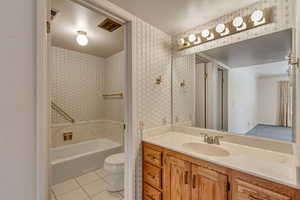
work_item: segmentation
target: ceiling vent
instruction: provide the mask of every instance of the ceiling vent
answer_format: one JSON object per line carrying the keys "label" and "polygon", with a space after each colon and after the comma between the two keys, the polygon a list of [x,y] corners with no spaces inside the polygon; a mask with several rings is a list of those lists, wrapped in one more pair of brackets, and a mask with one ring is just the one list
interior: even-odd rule
{"label": "ceiling vent", "polygon": [[97,26],[99,27],[106,30],[110,32],[112,32],[116,30],[122,26],[121,24],[111,19],[107,18]]}
{"label": "ceiling vent", "polygon": [[59,12],[58,10],[52,8],[51,11],[51,20],[55,20],[54,19],[57,15]]}

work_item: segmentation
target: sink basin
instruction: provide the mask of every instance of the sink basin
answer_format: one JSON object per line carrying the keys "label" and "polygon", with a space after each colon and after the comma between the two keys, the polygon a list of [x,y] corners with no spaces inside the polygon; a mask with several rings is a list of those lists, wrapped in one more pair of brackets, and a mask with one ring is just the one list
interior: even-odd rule
{"label": "sink basin", "polygon": [[205,154],[211,156],[221,157],[225,157],[230,155],[230,153],[224,149],[221,148],[214,145],[201,143],[186,143],[182,145],[185,149],[198,153]]}

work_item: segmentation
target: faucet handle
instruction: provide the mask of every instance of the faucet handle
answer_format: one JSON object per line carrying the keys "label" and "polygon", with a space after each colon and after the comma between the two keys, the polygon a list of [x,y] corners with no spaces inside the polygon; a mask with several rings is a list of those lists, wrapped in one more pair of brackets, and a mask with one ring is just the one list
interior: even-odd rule
{"label": "faucet handle", "polygon": [[208,143],[209,141],[209,136],[206,134],[204,134],[204,142]]}
{"label": "faucet handle", "polygon": [[213,143],[219,145],[220,145],[220,138],[223,138],[225,136],[217,135],[219,136],[214,136],[213,139]]}

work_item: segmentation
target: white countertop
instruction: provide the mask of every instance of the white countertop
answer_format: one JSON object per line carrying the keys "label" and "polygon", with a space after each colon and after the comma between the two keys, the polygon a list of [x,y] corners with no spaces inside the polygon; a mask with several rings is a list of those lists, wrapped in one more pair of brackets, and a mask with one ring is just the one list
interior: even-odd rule
{"label": "white countertop", "polygon": [[296,167],[294,163],[293,156],[289,154],[285,154],[236,144],[221,141],[221,145],[216,145],[219,147],[229,152],[231,154],[225,157],[211,156],[194,151],[186,148],[183,144],[190,143],[203,143],[203,137],[200,137],[177,132],[170,132],[155,136],[143,138],[143,141],[156,145],[200,159],[208,161],[212,163],[236,170],[259,177],[278,183],[286,185],[300,190],[300,185],[297,184],[296,175]]}

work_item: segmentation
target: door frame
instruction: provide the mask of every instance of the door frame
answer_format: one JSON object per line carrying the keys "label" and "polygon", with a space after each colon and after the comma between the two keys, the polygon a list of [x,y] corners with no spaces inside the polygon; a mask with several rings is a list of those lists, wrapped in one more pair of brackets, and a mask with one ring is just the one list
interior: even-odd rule
{"label": "door frame", "polygon": [[[300,65],[298,62],[298,69],[296,69],[295,87],[294,92],[295,90],[294,100],[295,112],[297,112],[293,114],[294,120],[293,119],[294,133],[294,154],[296,159],[297,169],[296,174],[298,182],[300,182],[300,130],[300,80]],[[293,40],[294,39],[295,40],[293,50],[295,51],[295,55],[299,60],[300,56],[300,1],[296,0],[291,3],[295,3],[293,17],[294,15],[295,21],[294,20],[295,28],[295,32]]]}
{"label": "door frame", "polygon": [[[36,88],[36,157],[36,200],[48,200],[50,192],[49,193],[50,184],[49,177],[50,169],[49,150],[50,132],[49,128],[50,123],[49,114],[50,109],[49,98],[49,85],[48,81],[49,69],[48,65],[49,53],[48,38],[46,24],[49,18],[50,4],[49,5],[50,0],[37,0],[36,4],[36,78],[35,82]],[[136,123],[134,123],[136,120],[136,95],[134,90],[135,86],[135,77],[132,75],[136,72],[133,67],[134,48],[133,31],[134,21],[135,17],[126,11],[106,0],[95,0],[92,2],[88,0],[71,0],[100,11],[106,15],[111,16],[124,21],[125,30],[124,39],[125,44],[124,46],[126,61],[124,97],[125,119],[124,119],[126,126],[124,141],[124,147],[126,156],[125,171],[124,196],[125,200],[130,200],[134,199],[135,193],[135,159]]]}

